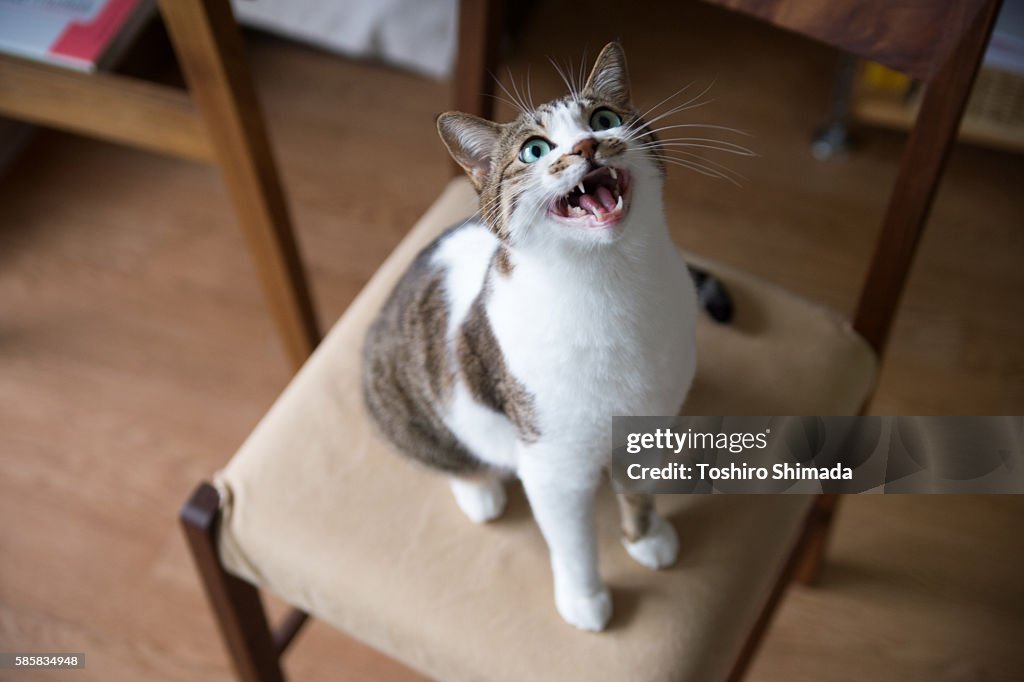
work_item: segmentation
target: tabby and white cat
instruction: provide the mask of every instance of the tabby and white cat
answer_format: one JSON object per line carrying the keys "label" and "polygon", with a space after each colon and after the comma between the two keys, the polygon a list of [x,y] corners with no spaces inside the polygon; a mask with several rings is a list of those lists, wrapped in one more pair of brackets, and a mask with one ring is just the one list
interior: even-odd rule
{"label": "tabby and white cat", "polygon": [[[363,389],[370,412],[389,440],[403,453],[448,474],[455,500],[469,518],[480,523],[499,517],[506,503],[503,478],[519,476],[550,552],[556,607],[564,619],[578,628],[595,631],[605,628],[613,610],[609,593],[599,574],[593,510],[595,491],[609,462],[612,415],[671,415],[679,412],[695,372],[695,317],[698,305],[692,279],[668,233],[662,207],[664,169],[652,134],[631,103],[624,52],[617,43],[605,46],[582,89],[500,124],[453,111],[440,116],[437,123],[442,140],[480,193],[480,215],[446,232],[421,253],[398,284],[367,335]],[[677,532],[655,510],[650,496],[620,496],[624,548],[640,563],[654,570],[674,563],[678,550]]]}

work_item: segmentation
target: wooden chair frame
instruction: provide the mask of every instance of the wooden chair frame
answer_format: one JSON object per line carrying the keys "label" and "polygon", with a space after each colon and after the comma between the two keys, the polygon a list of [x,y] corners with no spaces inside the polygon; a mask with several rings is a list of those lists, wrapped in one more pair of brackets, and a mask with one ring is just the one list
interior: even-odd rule
{"label": "wooden chair frame", "polygon": [[262,283],[266,300],[292,366],[299,369],[320,339],[315,313],[253,83],[247,69],[242,38],[227,0],[160,0],[159,6],[189,88],[184,90],[108,73],[89,74],[0,54],[0,115],[217,165],[221,170]]}
{"label": "wooden chair frame", "polygon": [[[931,27],[932,37],[921,39],[895,57],[878,46],[892,48],[886,40],[874,45],[855,45],[806,16],[785,11],[789,0],[706,0],[752,14],[872,58],[891,57],[886,61],[926,81],[927,89],[916,124],[907,142],[854,320],[854,327],[882,357],[904,285],[1000,4],[1000,0],[952,0],[946,7],[943,22]],[[279,659],[307,620],[307,614],[295,608],[276,629],[270,630],[257,587],[226,572],[218,556],[219,494],[209,483],[201,483],[181,510],[181,523],[225,642],[240,678],[247,681],[274,682],[284,679]],[[458,109],[489,117],[493,112],[493,82],[488,76],[495,64],[501,13],[495,0],[462,0],[459,18],[459,56],[455,74],[455,104]],[[801,533],[763,609],[731,669],[729,682],[741,681],[754,656],[785,590],[794,581],[812,584],[819,573],[838,501],[837,495],[820,495],[810,509]],[[859,0],[882,14],[893,8],[886,0]],[[895,32],[908,29],[897,22],[891,26]]]}

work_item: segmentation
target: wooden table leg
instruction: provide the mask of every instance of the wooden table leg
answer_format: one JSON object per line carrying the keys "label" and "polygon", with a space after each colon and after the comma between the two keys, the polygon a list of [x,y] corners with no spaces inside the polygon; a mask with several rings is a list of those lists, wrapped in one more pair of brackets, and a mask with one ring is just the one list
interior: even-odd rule
{"label": "wooden table leg", "polygon": [[255,91],[247,66],[242,38],[227,0],[160,0],[161,11],[186,78],[191,96],[199,111],[218,164],[221,169],[257,267],[271,312],[291,362],[296,369],[302,365],[319,341],[320,336],[308,285],[299,254]]}

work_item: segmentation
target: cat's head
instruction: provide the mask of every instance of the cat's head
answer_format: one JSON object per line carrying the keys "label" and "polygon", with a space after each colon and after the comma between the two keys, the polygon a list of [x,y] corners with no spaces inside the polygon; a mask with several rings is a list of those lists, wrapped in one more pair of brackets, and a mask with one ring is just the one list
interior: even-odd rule
{"label": "cat's head", "polygon": [[631,101],[625,56],[620,44],[610,43],[601,51],[583,87],[566,96],[521,113],[516,119],[503,125],[464,113],[448,112],[438,117],[437,128],[452,157],[463,167],[479,193],[483,218],[502,240],[513,245],[567,240],[593,244],[612,242],[629,229],[637,206],[660,211],[663,168],[652,146],[655,141]]}

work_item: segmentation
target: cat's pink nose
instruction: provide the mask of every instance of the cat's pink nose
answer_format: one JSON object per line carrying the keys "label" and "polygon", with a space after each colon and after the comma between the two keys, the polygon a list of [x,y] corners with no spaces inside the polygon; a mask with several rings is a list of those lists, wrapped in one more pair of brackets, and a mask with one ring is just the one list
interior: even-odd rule
{"label": "cat's pink nose", "polygon": [[578,142],[572,149],[572,154],[581,156],[590,161],[594,156],[598,143],[596,139],[592,137],[588,137]]}

